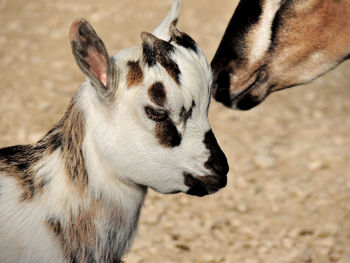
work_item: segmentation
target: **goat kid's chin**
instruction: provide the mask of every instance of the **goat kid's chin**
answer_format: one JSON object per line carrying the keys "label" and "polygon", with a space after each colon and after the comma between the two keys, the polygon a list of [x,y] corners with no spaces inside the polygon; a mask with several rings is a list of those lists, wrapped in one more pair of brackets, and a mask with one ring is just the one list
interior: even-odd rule
{"label": "goat kid's chin", "polygon": [[222,173],[219,175],[202,175],[202,176],[190,174],[191,173],[184,172],[183,175],[184,181],[184,185],[180,186],[176,189],[162,189],[150,186],[148,186],[154,190],[163,194],[173,194],[184,193],[190,195],[199,196],[199,197],[215,193],[226,186],[227,182],[227,173]]}
{"label": "goat kid's chin", "polygon": [[227,183],[227,178],[226,174],[224,175],[214,175],[196,176],[188,173],[184,173],[184,176],[185,184],[190,188],[185,192],[190,195],[201,196],[212,194],[225,187]]}

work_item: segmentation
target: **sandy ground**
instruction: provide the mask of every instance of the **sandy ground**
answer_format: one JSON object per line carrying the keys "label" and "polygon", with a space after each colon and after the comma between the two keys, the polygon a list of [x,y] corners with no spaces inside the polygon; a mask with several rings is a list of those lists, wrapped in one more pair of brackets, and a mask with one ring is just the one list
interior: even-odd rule
{"label": "sandy ground", "polygon": [[[137,263],[183,262],[298,263],[350,262],[350,139],[349,135],[350,123],[350,65],[348,61],[340,67],[310,85],[283,91],[273,95],[261,106],[248,112],[237,112],[227,109],[216,103],[211,104],[210,117],[213,129],[229,160],[230,168],[228,187],[216,194],[202,199],[182,194],[166,196],[150,191],[141,215],[138,234],[131,250],[125,258],[126,262]],[[67,37],[70,24],[76,17],[84,17],[91,22],[104,40],[111,53],[140,43],[140,31],[151,31],[162,19],[171,4],[172,0],[105,0],[101,1],[83,0],[68,1],[58,0],[46,1],[0,0],[0,146],[35,142],[60,118],[74,93],[84,78],[73,59]],[[184,0],[183,9],[179,24],[180,29],[190,34],[200,45],[210,61],[238,1]]]}

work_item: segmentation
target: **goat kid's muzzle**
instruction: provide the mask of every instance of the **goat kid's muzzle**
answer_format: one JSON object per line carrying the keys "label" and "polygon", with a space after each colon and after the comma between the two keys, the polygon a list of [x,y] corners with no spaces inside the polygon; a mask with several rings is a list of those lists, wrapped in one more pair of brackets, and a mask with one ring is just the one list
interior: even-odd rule
{"label": "goat kid's muzzle", "polygon": [[220,189],[226,186],[227,182],[227,174],[229,170],[227,159],[224,153],[219,146],[215,137],[211,129],[205,135],[204,141],[203,141],[207,148],[210,152],[210,155],[204,166],[211,172],[206,175],[198,176],[200,175],[194,175],[190,173],[184,173],[184,182],[189,188],[187,194],[199,196],[202,196],[214,193]]}

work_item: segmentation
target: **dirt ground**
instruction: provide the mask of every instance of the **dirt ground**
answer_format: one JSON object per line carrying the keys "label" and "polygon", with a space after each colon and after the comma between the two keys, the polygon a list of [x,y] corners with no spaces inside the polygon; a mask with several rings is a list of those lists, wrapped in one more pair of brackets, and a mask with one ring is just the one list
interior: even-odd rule
{"label": "dirt ground", "polygon": [[[350,102],[350,62],[345,62],[340,67],[309,85],[288,90],[272,95],[260,106],[248,112],[231,111],[214,102],[211,104],[210,117],[213,129],[228,158],[230,166],[229,181],[227,187],[215,195],[199,198],[182,194],[166,196],[150,191],[142,211],[138,234],[131,250],[124,259],[128,263],[173,263],[177,262],[204,263],[234,262],[241,263],[350,263]],[[153,30],[167,12],[173,0],[105,0],[101,1],[83,0],[54,0],[48,1],[0,0],[0,147],[16,144],[34,143],[60,118],[74,93],[84,78],[73,60],[68,40],[68,29],[74,18],[83,17],[91,22],[104,40],[111,53],[140,44],[140,32]],[[202,48],[210,61],[238,1],[226,0],[184,0],[182,13],[178,27],[192,36]]]}

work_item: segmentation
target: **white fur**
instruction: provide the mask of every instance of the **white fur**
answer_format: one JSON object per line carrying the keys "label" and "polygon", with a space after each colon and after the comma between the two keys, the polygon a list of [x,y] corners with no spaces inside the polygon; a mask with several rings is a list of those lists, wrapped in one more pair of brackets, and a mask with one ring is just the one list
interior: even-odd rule
{"label": "white fur", "polygon": [[[4,263],[37,262],[64,262],[62,253],[57,246],[56,241],[45,224],[45,217],[54,210],[59,211],[64,210],[64,203],[58,201],[55,197],[69,195],[66,188],[59,179],[53,182],[53,191],[48,191],[28,202],[20,202],[21,189],[18,189],[16,179],[0,174],[1,189],[0,202],[0,262]],[[45,164],[39,172],[44,173],[50,177],[58,179],[56,175],[62,173],[62,169],[58,150],[47,159],[42,161],[39,165]]]}
{"label": "white fur", "polygon": [[281,0],[265,0],[263,4],[261,16],[259,18],[259,22],[255,25],[253,30],[249,33],[250,43],[251,43],[249,52],[250,54],[248,58],[249,62],[249,66],[253,64],[264,56],[266,52],[270,45],[271,39],[271,26],[274,18],[281,4]]}

